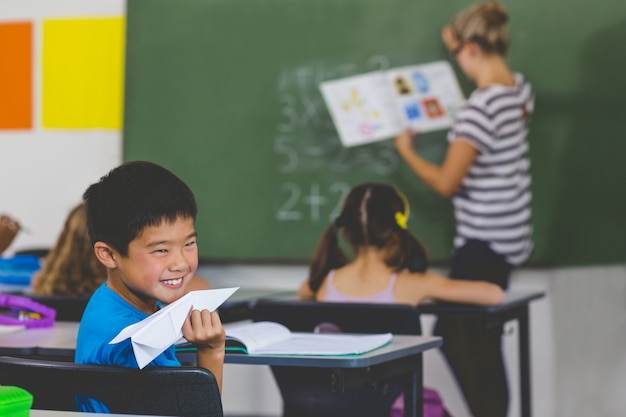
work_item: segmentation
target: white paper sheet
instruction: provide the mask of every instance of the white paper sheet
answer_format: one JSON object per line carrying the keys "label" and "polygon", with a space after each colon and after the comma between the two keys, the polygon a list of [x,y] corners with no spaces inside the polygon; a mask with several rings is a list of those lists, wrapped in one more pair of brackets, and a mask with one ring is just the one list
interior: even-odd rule
{"label": "white paper sheet", "polygon": [[139,322],[125,328],[113,339],[108,343],[112,344],[118,343],[130,337],[136,359],[140,369],[144,367],[170,346],[182,338],[182,326],[191,308],[201,310],[206,309],[213,312],[240,287],[228,288],[191,291],[179,299]]}

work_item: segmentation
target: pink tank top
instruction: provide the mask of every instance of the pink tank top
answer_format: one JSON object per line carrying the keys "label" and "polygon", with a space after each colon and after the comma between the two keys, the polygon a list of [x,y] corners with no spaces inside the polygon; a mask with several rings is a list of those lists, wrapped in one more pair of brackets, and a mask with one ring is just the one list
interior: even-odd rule
{"label": "pink tank top", "polygon": [[397,303],[393,294],[393,290],[397,277],[397,273],[394,272],[391,276],[388,286],[378,293],[367,297],[358,297],[350,296],[339,291],[333,285],[334,274],[335,270],[331,270],[327,277],[327,286],[325,295],[323,301],[328,302],[344,302],[367,303],[371,303],[392,304]]}

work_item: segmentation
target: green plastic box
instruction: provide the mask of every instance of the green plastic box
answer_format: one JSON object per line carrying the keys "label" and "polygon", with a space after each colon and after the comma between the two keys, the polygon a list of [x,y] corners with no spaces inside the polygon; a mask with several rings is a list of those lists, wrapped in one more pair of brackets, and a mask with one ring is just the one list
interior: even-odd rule
{"label": "green plastic box", "polygon": [[22,388],[14,386],[0,386],[0,416],[7,417],[29,417],[31,408],[33,403],[33,395],[29,392]]}

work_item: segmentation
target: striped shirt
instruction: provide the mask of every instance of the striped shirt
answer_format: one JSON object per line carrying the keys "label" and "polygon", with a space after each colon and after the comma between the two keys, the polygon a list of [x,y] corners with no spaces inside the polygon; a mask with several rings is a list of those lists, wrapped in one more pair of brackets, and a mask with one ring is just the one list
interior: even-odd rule
{"label": "striped shirt", "polygon": [[464,178],[459,189],[453,198],[457,228],[454,245],[458,248],[469,239],[476,239],[488,242],[492,250],[504,256],[511,265],[519,265],[527,259],[532,251],[531,192],[530,164],[527,138],[529,115],[533,113],[534,95],[531,86],[520,73],[515,73],[516,86],[491,85],[473,92],[458,114],[455,124],[448,134],[448,141],[467,140],[478,152],[477,158]]}

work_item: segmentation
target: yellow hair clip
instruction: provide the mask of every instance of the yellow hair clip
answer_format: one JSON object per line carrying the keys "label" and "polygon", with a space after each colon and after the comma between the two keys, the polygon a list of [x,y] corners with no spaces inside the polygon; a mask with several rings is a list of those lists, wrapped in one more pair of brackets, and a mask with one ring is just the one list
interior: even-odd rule
{"label": "yellow hair clip", "polygon": [[410,211],[408,199],[406,197],[402,192],[396,189],[397,194],[403,202],[404,208],[404,212],[395,212],[395,219],[398,226],[406,231]]}
{"label": "yellow hair clip", "polygon": [[399,227],[406,230],[407,228],[407,218],[404,214],[400,212],[396,212],[395,215],[395,220]]}

